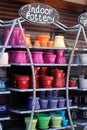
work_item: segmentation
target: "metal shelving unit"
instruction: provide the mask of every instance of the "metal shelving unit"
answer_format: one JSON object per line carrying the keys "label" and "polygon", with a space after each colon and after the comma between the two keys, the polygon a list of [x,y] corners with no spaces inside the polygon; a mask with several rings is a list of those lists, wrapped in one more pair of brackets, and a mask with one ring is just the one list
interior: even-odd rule
{"label": "metal shelving unit", "polygon": [[[24,114],[31,113],[31,116],[30,121],[28,127],[28,129],[26,130],[30,130],[31,124],[33,118],[34,112],[43,112],[59,110],[63,110],[67,109],[68,113],[69,120],[70,122],[70,126],[68,126],[60,128],[51,128],[47,130],[56,130],[70,128],[73,130],[75,130],[76,125],[73,124],[75,123],[73,123],[70,111],[72,109],[77,108],[77,106],[75,106],[69,107],[69,101],[68,103],[69,95],[69,90],[77,90],[77,86],[76,88],[69,88],[69,83],[70,71],[71,67],[75,66],[79,66],[79,64],[72,64],[72,59],[75,51],[87,51],[87,49],[81,48],[82,49],[76,48],[76,47],[81,31],[82,31],[85,41],[86,43],[86,37],[83,26],[81,25],[77,25],[73,27],[67,27],[62,24],[59,24],[58,22],[54,24],[61,29],[65,29],[62,31],[76,31],[77,33],[76,37],[74,41],[74,45],[73,48],[62,48],[66,51],[70,51],[71,52],[70,57],[69,64],[34,64],[32,60],[31,53],[30,51],[33,50],[44,50],[42,51],[50,50],[48,51],[52,50],[61,49],[61,48],[57,48],[51,47],[52,48],[44,47],[27,47],[26,44],[25,45],[25,46],[18,47],[20,46],[10,47],[12,49],[26,49],[29,55],[30,60],[30,64],[20,64],[12,63],[11,66],[27,66],[31,67],[32,74],[33,80],[33,89],[23,90],[19,90],[15,88],[9,88],[9,90],[16,92],[29,92],[33,91],[33,97],[34,101],[32,110],[31,111],[27,110],[10,109],[9,110],[9,111],[19,114]],[[46,66],[51,67],[49,66],[55,67],[55,66],[59,67],[57,66],[67,67],[67,72],[66,83],[66,87],[62,89],[63,88],[57,90],[64,90],[66,91],[66,98],[67,104],[66,102],[66,107],[62,108],[51,109],[41,110],[33,110],[35,109],[35,105],[36,93],[38,91],[44,91],[48,90],[48,89],[43,89],[45,90],[40,89],[36,89],[36,84],[35,80],[34,67],[37,66]],[[1,23],[1,27],[6,27],[11,26],[11,28],[6,41],[3,47],[0,48],[2,48],[2,52],[0,56],[1,59],[2,55],[7,47],[8,48],[9,48],[7,45],[11,35],[14,27],[16,26],[14,25],[18,25],[20,28],[21,32],[23,36],[24,42],[26,43],[26,41],[22,30],[22,26],[21,23],[25,21],[25,20],[21,18],[16,18],[18,19],[14,19],[14,20]],[[51,88],[53,89],[49,89],[49,90],[50,92],[50,90],[55,90],[56,89],[57,91],[56,87],[55,89]],[[80,64],[80,66],[85,66],[87,65]],[[4,67],[8,67],[6,66],[4,65]]]}

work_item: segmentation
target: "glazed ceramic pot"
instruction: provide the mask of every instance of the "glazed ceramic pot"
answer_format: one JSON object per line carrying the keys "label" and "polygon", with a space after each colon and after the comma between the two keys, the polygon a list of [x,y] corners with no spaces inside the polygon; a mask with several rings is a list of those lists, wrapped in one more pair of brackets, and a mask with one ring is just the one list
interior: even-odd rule
{"label": "glazed ceramic pot", "polygon": [[5,89],[6,87],[5,83],[6,81],[1,79],[0,82],[0,89]]}
{"label": "glazed ceramic pot", "polygon": [[54,42],[53,46],[55,47],[57,47],[61,48],[61,47],[65,48],[66,46],[64,40],[64,36],[62,36],[58,35],[60,36],[55,36],[54,41]]}
{"label": "glazed ceramic pot", "polygon": [[29,87],[29,80],[30,80],[29,76],[26,76],[16,75],[17,85],[19,89],[28,89]]}
{"label": "glazed ceramic pot", "polygon": [[59,97],[58,100],[58,107],[61,108],[65,107],[65,98],[61,97]]}
{"label": "glazed ceramic pot", "polygon": [[51,52],[45,52],[43,55],[44,63],[52,64],[55,63],[56,55]]}
{"label": "glazed ceramic pot", "polygon": [[7,114],[7,105],[5,104],[0,104],[0,116],[3,116]]}
{"label": "glazed ceramic pot", "polygon": [[15,60],[14,58],[15,61],[13,62],[18,63],[27,63],[26,55],[26,51],[16,51],[15,54]]}
{"label": "glazed ceramic pot", "polygon": [[62,120],[62,116],[58,115],[53,115],[51,118],[51,125],[54,129],[55,128],[61,127]]}
{"label": "glazed ceramic pot", "polygon": [[31,39],[30,38],[30,34],[23,34],[25,35],[26,45],[27,46],[32,46]]}
{"label": "glazed ceramic pot", "polygon": [[[31,110],[32,110],[33,104],[33,97],[29,97],[28,102],[28,109]],[[35,110],[41,109],[40,108],[39,97],[36,97],[35,104]]]}
{"label": "glazed ceramic pot", "polygon": [[79,88],[83,89],[87,89],[87,79],[83,78],[79,78]]}
{"label": "glazed ceramic pot", "polygon": [[[35,118],[33,118],[31,125],[31,126],[30,130],[35,130],[36,128],[37,123],[37,119]],[[25,117],[24,120],[26,128],[27,129],[30,119],[30,117]]]}
{"label": "glazed ceramic pot", "polygon": [[48,100],[48,107],[51,109],[57,108],[58,100],[59,99],[52,98]]}
{"label": "glazed ceramic pot", "polygon": [[50,38],[50,35],[37,35],[37,39],[39,40],[40,44],[40,46],[47,46],[47,44]]}
{"label": "glazed ceramic pot", "polygon": [[64,50],[56,50],[56,55],[59,56],[63,56]]}
{"label": "glazed ceramic pot", "polygon": [[33,46],[38,46],[39,48],[40,44],[39,40],[35,40]]}
{"label": "glazed ceramic pot", "polygon": [[61,78],[60,79],[56,78],[54,80],[54,86],[53,84],[54,88],[61,88],[65,87],[65,80]]}
{"label": "glazed ceramic pot", "polygon": [[45,99],[41,98],[40,101],[40,108],[43,109],[47,109],[48,107],[48,99],[44,98]]}
{"label": "glazed ceramic pot", "polygon": [[51,118],[50,115],[46,114],[40,114],[38,117],[38,127],[41,129],[45,129],[49,128],[49,123]]}
{"label": "glazed ceramic pot", "polygon": [[56,58],[55,63],[60,64],[66,64],[66,58],[63,56],[56,56]]}
{"label": "glazed ceramic pot", "polygon": [[43,75],[45,76],[41,76],[41,83],[43,88],[51,88],[52,86],[53,80],[53,76],[49,76]]}
{"label": "glazed ceramic pot", "polygon": [[[0,60],[0,64],[4,65],[7,64],[8,64],[9,58],[8,53],[6,52],[4,52]],[[1,52],[0,54],[1,56]]]}
{"label": "glazed ceramic pot", "polygon": [[15,41],[16,42],[15,45],[18,46],[24,46],[25,45],[24,40],[22,36],[18,36]]}
{"label": "glazed ceramic pot", "polygon": [[67,119],[63,119],[62,122],[62,126],[68,126],[69,120]]}
{"label": "glazed ceramic pot", "polygon": [[31,52],[32,56],[33,63],[43,64],[44,63],[43,58],[43,52],[39,51],[33,51],[35,52]]}
{"label": "glazed ceramic pot", "polygon": [[76,80],[74,79],[70,79],[69,82],[69,87],[76,87]]}
{"label": "glazed ceramic pot", "polygon": [[53,41],[48,41],[47,44],[48,47],[52,47],[53,45]]}
{"label": "glazed ceramic pot", "polygon": [[79,55],[80,59],[80,63],[83,64],[87,64],[87,54],[81,54]]}

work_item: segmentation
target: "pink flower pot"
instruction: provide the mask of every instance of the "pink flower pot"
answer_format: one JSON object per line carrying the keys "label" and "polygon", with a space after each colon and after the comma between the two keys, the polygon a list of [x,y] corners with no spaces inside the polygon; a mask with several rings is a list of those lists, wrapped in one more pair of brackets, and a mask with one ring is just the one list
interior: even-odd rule
{"label": "pink flower pot", "polygon": [[56,55],[51,52],[45,52],[43,56],[44,62],[45,63],[51,64],[55,63],[55,61]]}
{"label": "pink flower pot", "polygon": [[34,63],[43,64],[44,63],[43,58],[43,54],[42,56],[43,52],[39,51],[41,52],[37,51],[33,51],[35,52],[31,52],[33,61]]}

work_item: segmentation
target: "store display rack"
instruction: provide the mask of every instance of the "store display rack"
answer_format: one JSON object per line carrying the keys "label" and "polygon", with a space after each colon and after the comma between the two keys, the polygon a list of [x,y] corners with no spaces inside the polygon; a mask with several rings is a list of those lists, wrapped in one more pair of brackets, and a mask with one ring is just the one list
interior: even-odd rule
{"label": "store display rack", "polygon": [[[78,89],[78,87],[73,88],[69,88],[69,83],[70,71],[71,67],[80,66],[85,66],[82,64],[72,64],[72,62],[73,56],[75,51],[87,51],[87,49],[85,48],[76,48],[76,46],[78,42],[79,37],[81,32],[83,33],[83,35],[85,42],[87,42],[86,37],[85,31],[83,26],[79,24],[75,26],[71,27],[67,27],[61,23],[60,25],[60,22],[56,22],[54,25],[61,29],[61,30],[66,31],[76,31],[77,33],[76,37],[74,41],[74,45],[73,48],[63,48],[62,49],[66,51],[70,51],[71,52],[70,57],[69,64],[38,64],[34,64],[32,60],[31,54],[31,50],[58,50],[58,49],[60,50],[61,48],[47,47],[30,47],[26,46],[26,42],[22,28],[22,22],[25,22],[25,20],[21,18],[19,18],[9,21],[5,21],[7,22],[1,21],[0,23],[0,27],[2,28],[7,27],[11,27],[10,31],[4,45],[2,46],[0,46],[1,49],[2,47],[2,51],[0,57],[1,60],[2,56],[6,49],[23,49],[27,50],[29,58],[30,58],[30,64],[13,64],[15,63],[8,65],[0,65],[0,67],[4,67],[17,66],[29,66],[31,67],[33,82],[33,89],[24,90],[20,90],[15,88],[9,88],[9,90],[8,91],[0,92],[0,94],[10,94],[10,91],[19,92],[33,92],[33,97],[34,101],[32,110],[31,111],[27,110],[22,110],[15,108],[17,109],[10,109],[8,110],[14,113],[20,114],[24,114],[31,113],[31,116],[29,124],[27,130],[30,130],[32,120],[35,112],[46,112],[60,110],[65,110],[67,109],[69,119],[70,123],[70,126],[63,127],[59,128],[50,128],[47,130],[56,130],[69,128],[73,130],[75,130],[75,128],[78,123],[76,121],[76,126],[73,122],[71,115],[70,110],[74,108],[78,108],[77,106],[73,106],[69,107],[69,101],[68,103],[69,95],[69,90],[77,90],[81,91],[81,89]],[[43,89],[36,89],[36,83],[35,79],[34,68],[36,66],[46,66],[50,67],[50,66],[54,67],[58,66],[67,67],[67,71],[66,84],[65,88],[61,88]],[[38,91],[45,91],[47,90],[51,91],[52,90],[62,90],[66,91],[66,99],[67,103],[66,104],[67,106],[63,108],[50,109],[42,110],[33,110],[35,109],[35,105],[36,93]],[[25,46],[21,47],[17,46],[14,47],[8,46],[8,42],[12,33],[13,29],[14,29],[15,25],[19,26],[24,40],[25,42]],[[4,119],[9,119],[9,117],[8,117]],[[0,119],[1,120],[3,120],[3,118]],[[82,91],[86,91],[84,90],[82,90]],[[86,64],[85,65],[86,67]],[[80,110],[80,107],[79,108]]]}

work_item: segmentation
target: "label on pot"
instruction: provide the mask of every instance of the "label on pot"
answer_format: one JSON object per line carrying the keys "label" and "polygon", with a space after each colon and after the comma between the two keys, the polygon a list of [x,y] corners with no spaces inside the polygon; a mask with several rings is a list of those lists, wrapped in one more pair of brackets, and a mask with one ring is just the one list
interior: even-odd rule
{"label": "label on pot", "polygon": [[58,10],[57,12],[54,8],[53,8],[49,6],[44,4],[32,3],[33,4],[29,4],[22,6],[24,7],[21,7],[19,11],[19,15],[23,17],[23,18],[29,22],[31,22],[35,24],[51,24],[56,22],[57,20],[58,22],[59,16]]}
{"label": "label on pot", "polygon": [[83,13],[79,16],[78,20],[79,22],[79,23],[85,27],[87,27],[87,12]]}

